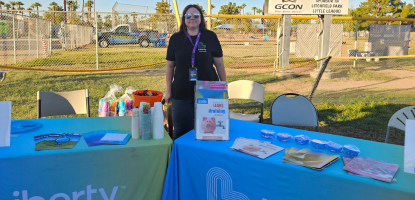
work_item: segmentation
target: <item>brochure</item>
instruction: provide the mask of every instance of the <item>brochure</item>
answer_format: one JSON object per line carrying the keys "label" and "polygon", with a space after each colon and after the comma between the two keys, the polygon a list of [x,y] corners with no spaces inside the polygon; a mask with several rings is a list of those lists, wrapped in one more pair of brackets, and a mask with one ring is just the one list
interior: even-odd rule
{"label": "brochure", "polygon": [[[343,154],[342,159],[345,166],[346,166],[348,162],[349,162],[355,157],[351,156],[344,156]],[[358,174],[353,172],[347,171],[348,174],[351,175],[357,176],[366,177],[366,176]],[[395,178],[391,181],[393,182],[397,182],[397,181]]]}
{"label": "brochure", "polygon": [[259,158],[264,159],[270,156],[283,150],[285,150],[283,148],[272,144],[268,141],[262,141],[253,139],[239,138],[235,141],[234,145],[232,145],[231,150],[233,150],[248,154]]}
{"label": "brochure", "polygon": [[36,136],[34,137],[36,148],[35,146],[35,150],[59,149],[72,149],[76,144],[82,136],[81,134],[69,133],[51,133],[53,134],[48,134]]}
{"label": "brochure", "polygon": [[303,166],[317,170],[321,170],[326,168],[329,165],[334,162],[338,160],[339,156],[337,155],[332,155],[316,151],[311,150],[306,148],[302,149],[300,149],[292,147],[293,148],[286,148],[285,151],[285,155],[283,159],[284,163],[299,165]]}
{"label": "brochure", "polygon": [[195,136],[196,140],[229,140],[229,105],[227,87],[226,82],[220,81],[196,81],[195,90]]}
{"label": "brochure", "polygon": [[116,145],[125,145],[131,137],[131,134],[125,132],[113,130],[103,130],[101,131],[95,131],[83,134],[83,136],[86,142],[89,147],[100,145],[105,145],[109,144]]}
{"label": "brochure", "polygon": [[390,183],[393,179],[396,174],[397,170],[399,169],[399,165],[386,163],[384,162],[365,157],[357,156],[359,157],[355,157],[350,161],[349,161],[343,169],[347,171],[355,173],[360,175],[363,176]]}
{"label": "brochure", "polygon": [[415,174],[415,120],[408,120],[410,119],[406,120],[405,132],[404,161],[404,172],[408,173],[412,173]]}
{"label": "brochure", "polygon": [[11,121],[12,103],[9,101],[2,101],[4,102],[0,102],[0,128],[0,147],[6,146],[10,146],[10,141],[11,125]]}

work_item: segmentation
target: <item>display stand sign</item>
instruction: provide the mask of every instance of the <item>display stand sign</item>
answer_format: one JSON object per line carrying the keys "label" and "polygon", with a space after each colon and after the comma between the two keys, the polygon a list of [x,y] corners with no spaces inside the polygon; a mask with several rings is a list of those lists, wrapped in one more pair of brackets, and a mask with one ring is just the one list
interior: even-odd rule
{"label": "display stand sign", "polygon": [[8,102],[0,102],[0,147],[10,146],[10,141],[11,123],[11,105],[12,105],[10,101],[6,101]]}
{"label": "display stand sign", "polygon": [[195,136],[196,140],[222,140],[229,141],[229,107],[227,85],[225,81],[197,81],[195,87]]}
{"label": "display stand sign", "polygon": [[269,0],[268,14],[273,14],[296,15],[348,15],[348,6],[349,0]]}
{"label": "display stand sign", "polygon": [[405,123],[406,123],[405,130],[405,141],[404,160],[404,172],[408,173],[412,173],[415,174],[415,126],[415,120],[411,120],[407,119]]}

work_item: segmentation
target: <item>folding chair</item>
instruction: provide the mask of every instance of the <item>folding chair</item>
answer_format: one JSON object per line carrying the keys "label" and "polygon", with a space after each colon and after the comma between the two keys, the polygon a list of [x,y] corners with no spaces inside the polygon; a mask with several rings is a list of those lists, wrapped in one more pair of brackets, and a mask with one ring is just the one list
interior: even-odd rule
{"label": "folding chair", "polygon": [[[275,99],[271,106],[271,112],[270,110],[271,119],[271,123],[275,125],[301,126],[306,126],[310,127],[312,126],[316,127],[316,128],[319,133],[319,126],[317,112],[314,106],[311,101],[310,101],[305,97],[301,95],[293,93],[287,93],[281,95]],[[290,95],[295,96],[296,97],[286,97]]]}
{"label": "folding chair", "polygon": [[88,117],[90,117],[89,102],[89,93],[88,88],[84,90],[80,90],[67,92],[51,92],[37,91],[37,110],[38,110],[37,114],[38,118],[50,116],[62,115],[75,114],[87,114]]}
{"label": "folding chair", "polygon": [[265,87],[258,83],[252,81],[246,80],[238,80],[240,81],[235,81],[228,84],[228,95],[229,99],[245,99],[254,100],[260,103],[261,103],[261,110],[260,114],[242,114],[238,113],[230,112],[230,118],[237,119],[245,121],[258,122],[262,123],[263,121],[263,108],[265,91]]}

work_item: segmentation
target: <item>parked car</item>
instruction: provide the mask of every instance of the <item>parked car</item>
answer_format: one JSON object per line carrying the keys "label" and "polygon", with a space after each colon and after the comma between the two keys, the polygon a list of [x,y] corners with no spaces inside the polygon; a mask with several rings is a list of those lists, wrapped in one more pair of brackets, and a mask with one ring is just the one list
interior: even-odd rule
{"label": "parked car", "polygon": [[[105,48],[110,45],[121,44],[138,44],[142,47],[146,47],[150,46],[150,43],[155,43],[159,42],[159,35],[157,31],[149,30],[138,30],[136,24],[122,24],[114,27],[108,31],[104,32],[98,33],[98,43],[100,47]],[[96,40],[96,35],[93,35],[93,42],[97,41]]]}

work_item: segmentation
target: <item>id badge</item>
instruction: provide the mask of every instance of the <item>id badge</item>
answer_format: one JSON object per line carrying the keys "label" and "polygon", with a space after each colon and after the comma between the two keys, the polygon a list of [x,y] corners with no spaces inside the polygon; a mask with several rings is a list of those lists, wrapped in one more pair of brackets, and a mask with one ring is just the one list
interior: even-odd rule
{"label": "id badge", "polygon": [[196,81],[197,79],[197,68],[189,68],[189,80],[192,81]]}

